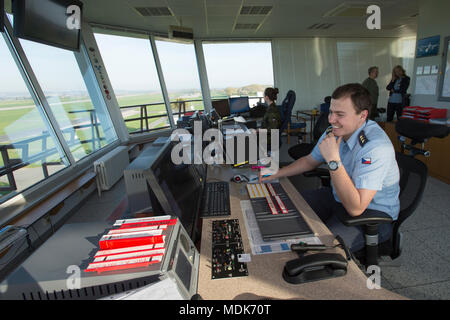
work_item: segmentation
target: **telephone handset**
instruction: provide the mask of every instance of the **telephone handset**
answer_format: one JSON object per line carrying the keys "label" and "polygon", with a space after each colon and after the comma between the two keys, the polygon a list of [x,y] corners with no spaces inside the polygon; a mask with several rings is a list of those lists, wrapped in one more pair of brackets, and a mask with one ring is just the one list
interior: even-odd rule
{"label": "telephone handset", "polygon": [[284,280],[290,283],[296,284],[313,281],[336,277],[343,276],[347,273],[347,260],[339,254],[333,253],[319,253],[303,256],[300,258],[289,261],[286,264],[283,271],[283,276]]}

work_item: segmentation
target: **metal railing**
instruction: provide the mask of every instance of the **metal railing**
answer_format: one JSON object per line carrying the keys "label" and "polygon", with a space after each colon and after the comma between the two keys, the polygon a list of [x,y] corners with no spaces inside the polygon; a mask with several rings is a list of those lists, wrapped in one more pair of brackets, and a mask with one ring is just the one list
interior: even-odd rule
{"label": "metal railing", "polygon": [[[171,128],[170,125],[159,127],[149,125],[149,119],[168,118],[168,114],[167,111],[163,112],[157,111],[149,112],[148,107],[162,106],[166,107],[164,102],[155,102],[157,103],[142,104],[127,106],[123,106],[119,108],[122,110],[139,108],[139,117],[127,118],[123,116],[123,118],[126,124],[130,122],[139,121],[139,129],[135,130],[132,130],[132,127],[127,126],[130,134],[136,134]],[[194,112],[195,110],[186,110],[186,103],[193,102],[202,102],[202,99],[192,99],[188,100],[179,100],[170,102],[172,110],[178,110],[178,112],[172,112],[173,118],[177,117]],[[202,104],[202,108],[198,110],[204,110],[204,106]]]}
{"label": "metal railing", "polygon": [[[168,125],[161,127],[153,127],[149,125],[149,119],[164,118],[168,118],[167,111],[162,113],[152,114],[148,111],[148,107],[161,106],[165,106],[165,102],[158,102],[156,103],[142,104],[127,106],[123,106],[119,108],[123,110],[135,108],[139,108],[140,117],[127,118],[123,117],[125,123],[135,121],[139,121],[139,129],[130,131],[131,127],[130,129],[127,125],[130,134],[136,134],[171,128],[170,125]],[[172,112],[173,118],[178,118],[187,114],[189,115],[197,110],[204,110],[204,105],[202,105],[202,109],[188,110],[186,112],[186,104],[190,102],[203,102],[203,99],[192,99],[188,100],[179,100],[170,102],[172,110],[178,110],[178,112]],[[262,103],[263,97],[252,96],[248,99],[259,99],[257,100]],[[215,98],[211,100],[218,100],[222,98]],[[152,113],[159,112],[157,111]]]}
{"label": "metal railing", "polygon": [[[11,143],[4,144],[0,144],[0,152],[3,166],[0,166],[0,178],[6,176],[8,182],[8,186],[0,186],[0,193],[9,193],[17,190],[17,183],[14,175],[16,171],[25,167],[39,162],[45,179],[49,177],[49,172],[48,167],[52,165],[64,165],[56,146],[50,147],[48,139],[52,137],[48,131],[43,131],[41,135]],[[92,149],[90,153],[101,148],[101,141],[107,140],[100,136],[98,128],[99,123],[95,120],[88,124],[78,125],[63,129],[62,132],[69,147],[84,145],[91,145]],[[81,130],[90,128],[92,135],[90,139],[79,140],[75,134],[77,130]],[[32,154],[31,149],[33,144],[39,144],[41,149]],[[11,151],[15,152],[21,156],[18,158],[10,158]],[[47,161],[48,158],[56,156],[60,159],[57,161]],[[51,138],[50,142],[53,142]]]}
{"label": "metal railing", "polygon": [[[49,147],[48,140],[51,136],[49,132],[43,131],[41,135],[11,143],[0,144],[0,153],[3,164],[0,168],[0,178],[6,176],[8,182],[8,186],[0,186],[0,198],[2,193],[8,193],[17,190],[17,184],[14,175],[15,171],[25,167],[39,162],[45,179],[50,176],[48,167],[52,165],[64,165],[60,154],[55,146]],[[99,125],[95,110],[87,110],[71,111],[71,113],[88,112],[90,119],[90,123],[82,124],[69,127],[62,130],[64,137],[69,148],[76,145],[80,145],[85,146],[90,144],[92,149],[88,154],[101,148],[101,142],[107,140],[100,136]],[[139,108],[139,117],[124,118],[125,123],[135,121],[139,121],[139,128],[130,132],[130,134],[135,134],[149,132],[171,128],[171,125],[159,126],[153,126],[149,120],[160,118],[168,118],[168,112],[155,111],[151,112],[147,107],[162,106],[166,107],[164,102],[158,102],[156,103],[143,104],[120,107],[121,111],[134,108]],[[194,103],[203,102],[203,99],[192,99],[188,100],[179,100],[170,102],[174,121],[182,116],[191,114],[197,110],[204,110],[204,105],[200,104],[201,109],[190,110],[186,110],[187,103]],[[79,140],[75,130],[84,130],[90,128],[91,138]],[[40,150],[31,154],[31,143],[37,143],[41,146]],[[10,152],[13,151],[21,156],[17,158],[10,158]],[[56,156],[60,159],[57,161],[47,161],[48,158]],[[261,103],[262,97],[249,97],[249,99],[258,99]]]}

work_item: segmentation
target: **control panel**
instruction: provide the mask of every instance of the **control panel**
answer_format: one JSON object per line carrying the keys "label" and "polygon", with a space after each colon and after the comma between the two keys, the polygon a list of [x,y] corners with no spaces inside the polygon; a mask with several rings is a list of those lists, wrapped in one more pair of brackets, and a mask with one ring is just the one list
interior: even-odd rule
{"label": "control panel", "polygon": [[278,183],[261,183],[249,184],[246,185],[252,208],[262,237],[264,241],[268,241],[313,236],[314,234],[295,206],[282,186]]}
{"label": "control panel", "polygon": [[238,255],[243,254],[244,250],[242,240],[238,219],[228,219],[226,220],[220,220],[212,221],[212,279],[226,278],[248,276],[248,271],[246,263],[238,262]]}

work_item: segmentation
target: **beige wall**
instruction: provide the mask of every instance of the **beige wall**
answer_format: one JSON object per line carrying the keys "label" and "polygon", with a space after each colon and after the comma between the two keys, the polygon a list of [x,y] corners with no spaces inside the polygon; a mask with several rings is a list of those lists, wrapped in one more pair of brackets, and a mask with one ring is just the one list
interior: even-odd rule
{"label": "beige wall", "polygon": [[280,101],[284,98],[288,90],[294,90],[297,97],[294,110],[307,110],[316,107],[323,102],[324,97],[330,95],[338,86],[348,83],[362,83],[368,76],[368,68],[372,66],[378,66],[380,72],[377,81],[379,88],[379,94],[378,107],[387,107],[388,93],[385,88],[390,79],[393,66],[401,63],[409,74],[413,74],[413,63],[415,38],[310,38],[277,39],[272,40],[273,65],[275,84],[280,90]]}

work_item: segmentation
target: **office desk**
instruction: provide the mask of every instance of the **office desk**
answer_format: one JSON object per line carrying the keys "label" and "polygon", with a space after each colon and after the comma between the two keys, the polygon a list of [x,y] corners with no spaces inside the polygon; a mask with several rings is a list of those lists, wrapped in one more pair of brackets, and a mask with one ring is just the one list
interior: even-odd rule
{"label": "office desk", "polygon": [[[231,211],[231,216],[226,218],[202,219],[202,231],[198,285],[198,293],[205,299],[256,299],[263,298],[286,299],[406,299],[401,296],[382,288],[370,290],[366,285],[366,277],[353,261],[349,262],[347,274],[342,277],[295,285],[285,282],[282,277],[282,272],[286,262],[298,257],[296,253],[291,252],[259,255],[251,255],[251,262],[247,263],[249,276],[223,279],[211,280],[211,268],[212,240],[211,236],[212,220],[233,219],[239,219],[240,228],[245,252],[252,254],[245,226],[245,222],[240,205],[240,200],[248,200],[245,184],[230,183]],[[331,245],[335,238],[328,229],[320,220],[293,186],[288,179],[282,178],[280,182],[308,223],[324,244]],[[208,180],[215,181],[219,180],[228,181],[235,174],[240,173],[247,174],[243,169],[234,169],[224,166],[208,166]],[[328,250],[325,252],[339,252],[345,257],[343,250],[337,248]]]}

